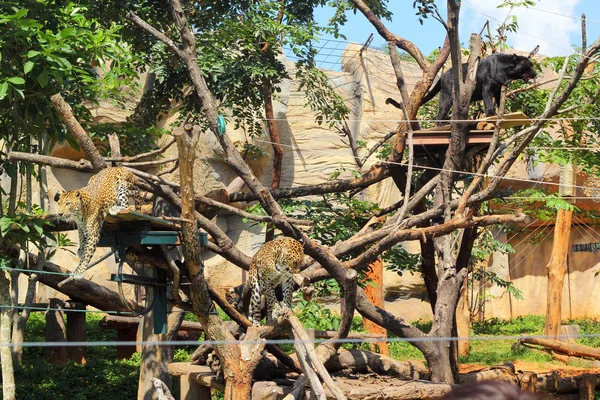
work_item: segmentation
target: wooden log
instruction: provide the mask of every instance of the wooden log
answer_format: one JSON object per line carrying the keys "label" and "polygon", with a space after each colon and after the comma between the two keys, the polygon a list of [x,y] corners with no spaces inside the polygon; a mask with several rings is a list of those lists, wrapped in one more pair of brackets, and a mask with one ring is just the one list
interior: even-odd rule
{"label": "wooden log", "polygon": [[252,400],[276,400],[282,398],[287,395],[292,391],[292,386],[279,384],[273,381],[258,381],[253,384],[252,391]]}
{"label": "wooden log", "polygon": [[526,371],[521,374],[521,375],[519,379],[519,385],[521,389],[521,391],[526,392],[534,393],[536,390],[537,374],[533,372]]}
{"label": "wooden log", "polygon": [[508,382],[514,385],[518,385],[518,378],[515,372],[513,364],[506,364],[508,365],[495,366],[483,369],[472,373],[460,374],[459,379],[461,384],[489,380],[500,380]]}
{"label": "wooden log", "polygon": [[553,339],[531,338],[522,338],[519,342],[537,345],[541,346],[545,348],[561,352],[571,356],[586,357],[600,360],[600,349],[582,345],[562,342]]}
{"label": "wooden log", "polygon": [[355,349],[339,349],[334,357],[326,364],[327,370],[333,373],[343,370],[349,370],[356,373],[365,373],[374,372],[381,375],[388,375],[397,376],[404,379],[425,379],[429,377],[429,372],[424,363],[417,361],[398,361],[383,355]]}
{"label": "wooden log", "polygon": [[[72,311],[66,311],[67,322],[66,333],[66,338],[68,342],[86,342],[86,312],[74,310]],[[79,364],[86,364],[86,346],[68,346],[66,350],[68,360],[72,360]],[[81,310],[85,310],[85,305],[82,305]]]}
{"label": "wooden log", "polygon": [[581,380],[579,384],[579,400],[595,400],[596,397],[595,392],[595,388],[599,377],[595,374],[585,374],[581,376]]}
{"label": "wooden log", "polygon": [[[48,310],[46,314],[45,338],[46,342],[66,342],[66,327],[64,313],[62,310]],[[67,352],[65,346],[56,345],[58,346],[46,347],[45,350],[45,358],[49,363],[58,364],[64,364],[67,360]],[[60,309],[64,305],[63,301],[52,297],[49,302],[51,309]]]}
{"label": "wooden log", "polygon": [[570,236],[572,216],[572,211],[569,210],[559,209],[557,213],[557,217],[555,225],[552,251],[550,260],[547,266],[548,279],[547,288],[547,303],[545,328],[544,332],[546,336],[559,337],[560,329],[562,314],[562,294],[565,274],[567,270],[568,254],[570,250]]}
{"label": "wooden log", "polygon": [[321,362],[306,331],[296,316],[289,310],[285,313],[284,317],[289,323],[291,327],[290,331],[293,337],[296,341],[294,345],[298,354],[300,360],[302,357],[301,352],[305,352],[306,364],[303,364],[303,371],[307,374],[313,390],[318,390],[320,383],[314,385],[310,375],[311,371],[310,365],[327,386],[329,390],[337,400],[345,400],[346,396],[338,389],[329,373]]}
{"label": "wooden log", "polygon": [[[384,338],[388,336],[384,334],[374,333],[350,332],[347,336],[348,339],[375,339]],[[313,330],[313,328],[312,333],[316,339],[330,339],[335,337],[337,333],[336,331]],[[309,335],[311,335],[311,331],[309,328]]]}
{"label": "wooden log", "polygon": [[454,385],[424,381],[407,381],[399,379],[383,380],[373,379],[373,382],[344,378],[336,378],[335,382],[340,389],[347,394],[349,400],[381,399],[392,400],[411,400],[434,399],[438,398],[451,391]]}
{"label": "wooden log", "polygon": [[[51,287],[68,296],[74,300],[104,311],[126,312],[130,311],[123,303],[119,294],[93,282],[85,279],[76,280],[69,283],[58,289],[58,283],[64,280],[64,276],[49,274],[39,274],[39,282]],[[71,272],[51,262],[45,262],[43,265],[43,271],[53,272],[66,274]],[[37,265],[37,256],[30,253],[29,258],[30,265]],[[18,257],[18,249],[12,247],[8,254],[12,257]],[[130,306],[134,309],[139,309],[139,306],[133,302],[130,302]]]}
{"label": "wooden log", "polygon": [[560,371],[553,371],[546,374],[538,374],[536,385],[536,391],[543,391],[560,394],[569,393],[577,393],[581,379],[581,376],[564,376]]}

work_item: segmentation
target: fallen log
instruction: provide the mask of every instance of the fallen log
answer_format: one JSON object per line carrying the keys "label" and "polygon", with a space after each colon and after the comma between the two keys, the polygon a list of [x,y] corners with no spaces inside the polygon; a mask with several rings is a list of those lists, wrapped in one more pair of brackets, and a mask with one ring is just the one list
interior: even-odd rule
{"label": "fallen log", "polygon": [[339,389],[347,395],[348,400],[382,399],[397,400],[410,400],[433,399],[438,398],[450,391],[454,385],[424,381],[407,381],[395,378],[361,376],[360,379],[339,378],[335,378],[335,382]]}
{"label": "fallen log", "polygon": [[500,380],[508,382],[514,385],[519,385],[519,379],[516,375],[514,365],[508,363],[505,365],[501,365],[489,367],[475,372],[460,374],[459,376],[459,380],[461,384],[490,380]]}
{"label": "fallen log", "polygon": [[562,373],[558,371],[553,371],[546,374],[538,374],[537,376],[536,389],[559,394],[578,392],[581,380],[581,375],[570,376],[566,376]]}
{"label": "fallen log", "polygon": [[[523,390],[539,392],[541,391],[560,394],[579,392],[582,379],[582,375],[567,375],[563,372],[559,371],[554,371],[543,374],[524,371],[515,372],[513,364],[507,363],[506,365],[494,366],[477,371],[460,375],[459,379],[461,384],[478,381],[495,380],[502,380],[521,387]],[[596,387],[600,386],[600,379],[596,379]],[[587,382],[592,381],[592,377],[588,377]],[[599,378],[600,374],[591,374]]]}
{"label": "fallen log", "polygon": [[283,317],[290,325],[290,334],[296,340],[294,344],[297,354],[303,368],[303,371],[308,379],[312,390],[317,398],[324,398],[325,394],[318,378],[322,379],[325,384],[336,400],[346,400],[346,396],[337,388],[329,373],[325,367],[321,362],[315,350],[311,339],[300,322],[290,309],[283,313]]}
{"label": "fallen log", "polygon": [[518,342],[537,345],[545,348],[564,353],[571,356],[586,357],[600,360],[600,348],[594,348],[578,344],[563,342],[551,339],[533,338],[522,338]]}
{"label": "fallen log", "polygon": [[417,361],[398,361],[386,356],[368,351],[363,351],[355,349],[339,349],[334,357],[325,365],[328,371],[332,373],[344,370],[349,370],[356,373],[366,373],[373,372],[382,375],[394,376],[403,379],[429,379],[429,372],[424,363]]}

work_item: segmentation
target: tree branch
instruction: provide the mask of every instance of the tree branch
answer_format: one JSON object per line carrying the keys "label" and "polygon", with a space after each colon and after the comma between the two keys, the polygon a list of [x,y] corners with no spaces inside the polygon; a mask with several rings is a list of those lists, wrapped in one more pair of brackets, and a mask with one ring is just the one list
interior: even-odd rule
{"label": "tree branch", "polygon": [[50,97],[50,101],[69,131],[75,138],[88,157],[91,163],[93,171],[97,172],[107,167],[107,165],[96,148],[93,142],[87,133],[79,123],[73,114],[71,108],[64,100],[60,94],[55,94]]}
{"label": "tree branch", "polygon": [[430,65],[426,58],[417,46],[416,46],[411,42],[390,32],[376,15],[372,11],[366,3],[362,0],[350,0],[355,6],[367,19],[376,29],[381,36],[383,38],[388,42],[394,42],[401,49],[409,53],[421,68],[424,71],[430,68]]}
{"label": "tree branch", "polygon": [[[288,188],[272,190],[270,192],[274,198],[291,198],[330,193],[340,192],[367,187],[383,180],[389,176],[389,172],[385,164],[377,163],[367,172],[358,178],[346,180],[340,179],[332,180],[322,184],[301,186],[293,188]],[[257,200],[257,196],[252,193],[231,193],[229,198],[230,202],[253,201]]]}

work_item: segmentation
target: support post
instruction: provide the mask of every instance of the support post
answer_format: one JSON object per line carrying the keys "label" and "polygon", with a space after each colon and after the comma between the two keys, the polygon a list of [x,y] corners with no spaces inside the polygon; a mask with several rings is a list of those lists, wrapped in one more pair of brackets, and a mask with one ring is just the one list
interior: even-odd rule
{"label": "support post", "polygon": [[544,335],[558,339],[560,334],[561,319],[562,311],[562,295],[564,279],[567,269],[568,256],[570,241],[570,236],[572,216],[572,211],[562,209],[558,211],[555,227],[552,251],[551,257],[547,267],[548,276],[547,289],[547,302],[546,319]]}
{"label": "support post", "polygon": [[[568,268],[568,254],[570,250],[570,236],[572,220],[572,211],[560,209],[557,214],[555,226],[553,244],[551,257],[547,267],[548,274],[547,291],[547,303],[545,328],[544,332],[546,336],[552,337],[558,340],[561,330],[562,304],[562,295],[564,282],[564,278]],[[561,166],[559,192],[561,196],[569,197],[575,195],[576,175],[576,166],[572,164]],[[565,122],[560,123],[566,137],[572,137],[574,133],[572,126]]]}
{"label": "support post", "polygon": [[[378,259],[370,265],[366,275],[366,279],[369,283],[365,286],[365,293],[368,299],[376,306],[384,310],[383,269],[383,263],[381,259]],[[366,331],[370,333],[384,335],[384,340],[387,336],[387,330],[367,319],[364,319],[363,324]],[[369,346],[372,351],[375,350],[374,347],[378,348],[380,353],[389,356],[388,342],[382,340],[375,345],[371,344]]]}
{"label": "support post", "polygon": [[[74,303],[73,308],[76,310],[67,310],[66,313],[67,320],[66,331],[66,336],[67,342],[86,342],[86,313],[79,310],[85,310],[85,305],[82,305]],[[79,364],[86,364],[86,346],[68,346],[66,350],[67,358],[68,360],[72,360]]]}
{"label": "support post", "polygon": [[[49,301],[49,306],[50,310],[46,312],[46,317],[45,338],[46,342],[66,342],[66,327],[64,313],[62,310],[64,307],[64,302],[56,298],[51,298]],[[45,347],[45,358],[49,363],[58,364],[64,364],[67,360],[66,346]]]}
{"label": "support post", "polygon": [[211,391],[210,387],[203,386],[196,382],[188,375],[182,375],[180,379],[180,400],[211,400]]}

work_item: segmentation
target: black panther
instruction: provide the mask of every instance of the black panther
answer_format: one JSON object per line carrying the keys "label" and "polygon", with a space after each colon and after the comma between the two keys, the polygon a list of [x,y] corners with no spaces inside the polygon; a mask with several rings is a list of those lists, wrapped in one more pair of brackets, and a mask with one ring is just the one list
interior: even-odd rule
{"label": "black panther", "polygon": [[[483,100],[484,102],[486,116],[495,116],[494,102],[499,103],[501,87],[506,86],[514,80],[521,79],[526,82],[537,77],[532,61],[527,57],[514,54],[493,54],[480,61],[476,76],[476,85],[471,98],[471,102]],[[422,100],[421,105],[431,100],[440,91],[439,109],[437,119],[437,125],[443,125],[442,120],[447,120],[452,103],[452,68],[443,74],[436,84]],[[401,108],[400,104],[389,97],[385,103]],[[463,76],[467,73],[468,63],[462,64]]]}

